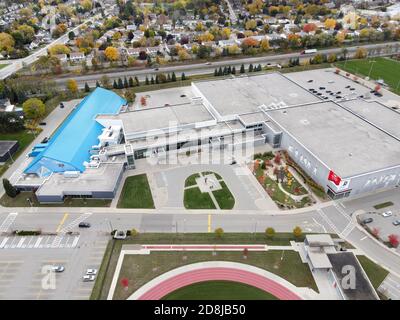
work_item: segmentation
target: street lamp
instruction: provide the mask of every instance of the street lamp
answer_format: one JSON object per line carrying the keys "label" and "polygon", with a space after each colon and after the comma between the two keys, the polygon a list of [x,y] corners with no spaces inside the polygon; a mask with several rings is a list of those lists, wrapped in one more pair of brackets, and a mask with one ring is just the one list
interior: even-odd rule
{"label": "street lamp", "polygon": [[371,66],[368,74],[368,78],[370,78],[370,77],[374,64],[376,61],[372,60],[374,61],[369,61],[370,64],[371,62]]}

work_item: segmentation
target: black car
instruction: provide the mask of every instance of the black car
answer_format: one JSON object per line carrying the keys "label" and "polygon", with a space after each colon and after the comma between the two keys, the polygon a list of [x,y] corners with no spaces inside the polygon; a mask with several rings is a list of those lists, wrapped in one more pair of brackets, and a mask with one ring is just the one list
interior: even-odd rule
{"label": "black car", "polygon": [[78,226],[80,227],[78,228],[90,228],[91,224],[90,226],[90,223],[86,222],[80,222]]}
{"label": "black car", "polygon": [[344,88],[348,88],[347,89],[351,87],[352,86],[348,85]]}
{"label": "black car", "polygon": [[367,224],[373,222],[373,218],[367,218],[362,221],[364,223],[362,224]]}
{"label": "black car", "polygon": [[64,108],[64,104],[61,102],[60,104],[60,108]]}
{"label": "black car", "polygon": [[44,126],[48,123],[45,122],[40,122],[39,125]]}
{"label": "black car", "polygon": [[48,136],[47,138],[46,136],[41,142],[42,144],[43,142],[43,144],[48,142],[49,140]]}
{"label": "black car", "polygon": [[327,88],[323,87],[319,87],[320,90],[325,90]]}

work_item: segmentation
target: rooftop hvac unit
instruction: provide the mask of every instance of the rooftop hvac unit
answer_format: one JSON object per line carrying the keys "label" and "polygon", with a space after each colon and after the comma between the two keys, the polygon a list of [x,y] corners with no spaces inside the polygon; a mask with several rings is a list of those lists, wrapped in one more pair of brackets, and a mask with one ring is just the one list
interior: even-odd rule
{"label": "rooftop hvac unit", "polygon": [[75,178],[79,177],[80,173],[79,171],[65,171],[63,174],[64,177],[67,178]]}

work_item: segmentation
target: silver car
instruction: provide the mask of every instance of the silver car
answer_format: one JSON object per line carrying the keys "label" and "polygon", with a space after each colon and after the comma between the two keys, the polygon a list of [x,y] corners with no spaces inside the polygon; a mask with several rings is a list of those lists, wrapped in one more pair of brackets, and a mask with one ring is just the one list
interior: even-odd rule
{"label": "silver car", "polygon": [[83,278],[83,282],[91,282],[95,280],[95,276],[93,275],[84,275]]}

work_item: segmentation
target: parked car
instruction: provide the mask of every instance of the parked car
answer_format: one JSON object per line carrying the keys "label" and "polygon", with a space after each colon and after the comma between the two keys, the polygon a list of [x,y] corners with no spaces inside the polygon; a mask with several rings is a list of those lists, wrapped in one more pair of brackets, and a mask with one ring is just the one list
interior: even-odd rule
{"label": "parked car", "polygon": [[65,267],[60,265],[55,265],[52,267],[52,271],[58,273],[60,273],[64,271],[65,269]]}
{"label": "parked car", "polygon": [[392,222],[394,226],[399,226],[400,224],[400,220],[396,220]]}
{"label": "parked car", "polygon": [[213,63],[210,62],[206,62],[205,65],[211,65]]}
{"label": "parked car", "polygon": [[86,275],[96,275],[97,274],[97,270],[95,269],[87,269],[86,271]]}
{"label": "parked car", "polygon": [[90,223],[86,222],[80,222],[78,226],[80,227],[78,228],[90,228],[91,224],[90,226]]}
{"label": "parked car", "polygon": [[41,142],[42,144],[43,142],[43,144],[48,142],[49,140],[48,136],[47,138],[46,136]]}
{"label": "parked car", "polygon": [[95,280],[95,276],[93,275],[84,275],[83,278],[83,282],[91,282]]}
{"label": "parked car", "polygon": [[362,224],[367,224],[373,222],[373,218],[367,218],[362,221],[364,223]]}
{"label": "parked car", "polygon": [[385,211],[387,212],[383,212],[382,215],[384,217],[389,217],[393,215],[392,211]]}
{"label": "parked car", "polygon": [[61,102],[60,104],[60,108],[64,108],[64,104]]}
{"label": "parked car", "polygon": [[39,125],[44,126],[48,123],[45,122],[40,122]]}

